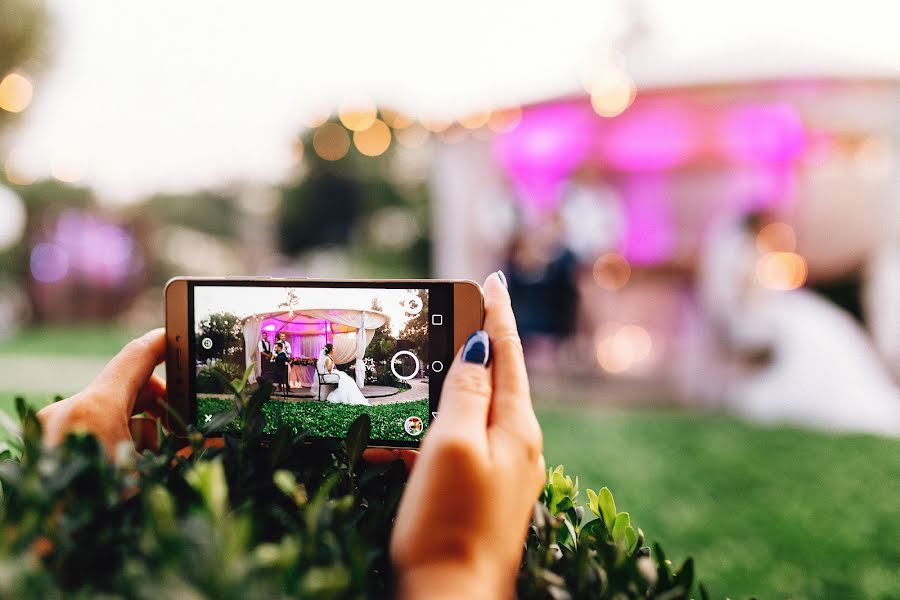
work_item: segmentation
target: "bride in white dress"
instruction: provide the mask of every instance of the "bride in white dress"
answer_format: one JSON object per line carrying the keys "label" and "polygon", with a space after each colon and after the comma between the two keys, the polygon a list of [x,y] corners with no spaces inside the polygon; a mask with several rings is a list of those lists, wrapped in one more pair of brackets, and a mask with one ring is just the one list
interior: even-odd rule
{"label": "bride in white dress", "polygon": [[[334,347],[327,343],[320,353],[316,366],[317,372],[324,375],[323,379],[326,385],[336,385],[336,388],[327,395],[326,400],[332,403],[362,405],[370,405],[357,386],[355,381],[344,372],[336,368],[333,359],[329,356]],[[315,386],[320,385],[318,376],[315,380]],[[318,388],[313,390],[318,396]]]}

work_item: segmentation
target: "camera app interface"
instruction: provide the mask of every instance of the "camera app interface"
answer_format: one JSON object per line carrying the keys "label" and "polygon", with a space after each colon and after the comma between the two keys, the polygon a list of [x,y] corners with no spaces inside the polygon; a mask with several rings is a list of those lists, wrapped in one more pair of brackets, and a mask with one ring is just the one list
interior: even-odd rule
{"label": "camera app interface", "polygon": [[[195,422],[201,428],[216,415],[234,407],[226,381],[241,378],[248,367],[250,390],[267,380],[273,387],[272,397],[262,405],[266,433],[273,433],[283,426],[305,431],[314,437],[341,438],[360,413],[370,414],[373,440],[416,446],[428,424],[436,403],[443,366],[444,348],[449,342],[443,315],[429,310],[430,289],[343,287],[299,287],[195,284],[193,288],[193,342]],[[223,429],[237,428],[233,422]]]}

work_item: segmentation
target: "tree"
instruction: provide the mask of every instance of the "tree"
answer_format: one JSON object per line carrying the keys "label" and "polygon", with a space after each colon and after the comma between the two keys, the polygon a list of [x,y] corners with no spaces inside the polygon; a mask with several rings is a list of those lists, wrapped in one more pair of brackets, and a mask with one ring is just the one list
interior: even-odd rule
{"label": "tree", "polygon": [[[213,357],[231,362],[242,363],[243,343],[241,321],[240,317],[230,312],[217,312],[210,315],[199,323],[196,333],[196,355],[202,362]],[[203,347],[204,338],[209,338],[211,345],[208,349]]]}
{"label": "tree", "polygon": [[[375,373],[370,377],[374,380],[379,380],[379,374],[389,370],[389,362],[397,350],[396,345],[396,341],[391,334],[390,323],[389,318],[384,324],[376,330],[367,348],[367,355],[374,361]],[[383,307],[379,298],[373,298],[371,305],[371,310],[382,311]]]}
{"label": "tree", "polygon": [[[428,332],[429,328],[428,317],[428,313],[427,290],[410,290],[418,299],[419,305],[421,309],[418,313],[408,310],[406,314],[411,317],[401,331],[399,337],[407,345],[409,350],[417,356],[422,364],[428,363]],[[411,308],[411,302],[407,301],[407,309]]]}

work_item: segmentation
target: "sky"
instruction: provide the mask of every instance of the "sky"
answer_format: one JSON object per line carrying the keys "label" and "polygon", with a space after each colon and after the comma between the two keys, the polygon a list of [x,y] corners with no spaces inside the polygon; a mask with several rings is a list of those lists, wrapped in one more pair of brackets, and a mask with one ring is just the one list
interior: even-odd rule
{"label": "sky", "polygon": [[[310,308],[357,309],[362,310],[371,309],[373,298],[380,298],[382,311],[390,317],[392,335],[397,336],[411,316],[406,315],[407,309],[399,303],[416,295],[412,290],[397,289],[331,288],[294,288],[298,297],[297,309]],[[194,306],[195,318],[197,322],[216,312],[230,312],[244,317],[259,313],[279,310],[279,304],[286,301],[288,288],[274,287],[196,286],[195,291]]]}
{"label": "sky", "polygon": [[422,118],[446,118],[583,91],[580,83],[602,54],[620,49],[639,88],[807,73],[900,76],[900,38],[895,31],[900,14],[896,3],[877,0],[833,2],[759,0],[750,4],[704,0],[576,0],[550,3],[532,0],[460,1],[440,4],[413,1],[287,1],[223,2],[211,0],[47,0],[53,20],[53,43],[48,66],[35,76],[34,99],[17,129],[5,137],[0,152],[5,162],[11,154],[20,169],[36,174],[60,172],[96,187],[103,202],[128,203],[157,191],[180,191],[242,183],[278,183],[296,162],[293,141],[308,119],[362,97]]}

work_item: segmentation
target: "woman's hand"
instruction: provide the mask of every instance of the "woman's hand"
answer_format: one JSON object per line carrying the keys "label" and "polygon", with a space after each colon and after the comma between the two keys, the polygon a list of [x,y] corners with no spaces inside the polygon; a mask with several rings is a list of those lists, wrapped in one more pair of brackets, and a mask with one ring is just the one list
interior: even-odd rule
{"label": "woman's hand", "polygon": [[485,330],[472,334],[446,375],[437,417],[425,438],[398,511],[391,543],[391,555],[397,574],[398,598],[511,598],[532,508],[545,479],[541,431],[532,406],[522,350],[508,293],[500,275],[492,274],[485,283]]}
{"label": "woman's hand", "polygon": [[153,374],[153,369],[165,359],[165,335],[163,329],[156,329],[128,343],[118,355],[112,359],[87,388],[78,394],[45,407],[36,413],[43,427],[44,442],[50,445],[58,445],[70,431],[92,432],[103,444],[109,457],[114,458],[117,446],[122,442],[127,442],[139,448],[155,446],[155,423],[145,419],[130,419],[134,414],[144,412],[160,414],[166,395],[165,381]]}

